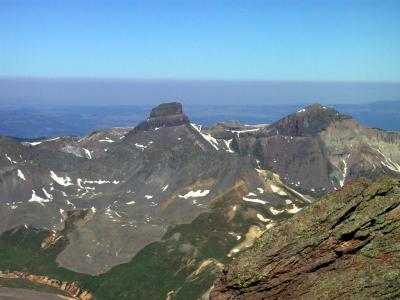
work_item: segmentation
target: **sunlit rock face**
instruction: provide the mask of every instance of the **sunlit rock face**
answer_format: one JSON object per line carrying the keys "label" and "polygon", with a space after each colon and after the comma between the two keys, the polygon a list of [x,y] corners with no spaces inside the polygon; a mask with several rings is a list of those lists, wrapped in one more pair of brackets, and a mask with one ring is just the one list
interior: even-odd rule
{"label": "sunlit rock face", "polygon": [[245,253],[233,262],[231,266],[224,270],[211,293],[210,300],[241,299],[330,299],[338,298],[347,299],[397,299],[399,295],[400,275],[400,255],[398,250],[400,246],[400,181],[388,177],[384,177],[372,183],[363,177],[352,181],[339,191],[331,193],[315,202],[291,219],[281,223],[265,233],[257,242],[252,250]]}

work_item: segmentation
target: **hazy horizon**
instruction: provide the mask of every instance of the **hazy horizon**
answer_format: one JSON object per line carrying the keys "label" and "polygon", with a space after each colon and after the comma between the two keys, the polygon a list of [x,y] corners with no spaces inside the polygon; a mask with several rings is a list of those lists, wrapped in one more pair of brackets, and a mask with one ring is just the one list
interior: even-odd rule
{"label": "hazy horizon", "polygon": [[371,0],[337,1],[332,2],[319,0],[301,1],[286,0],[274,1],[240,1],[222,0],[184,1],[178,0],[120,1],[100,0],[94,1],[0,0],[0,104],[10,106],[43,105],[47,106],[74,105],[154,105],[161,102],[180,101],[184,104],[217,104],[221,105],[248,104],[285,104],[318,102],[324,104],[359,103],[400,100],[400,2],[392,0],[375,1]]}
{"label": "hazy horizon", "polygon": [[0,77],[0,105],[12,107],[37,105],[41,106],[86,105],[93,106],[102,105],[153,105],[163,102],[179,101],[185,104],[227,105],[244,104],[258,105],[289,104],[308,104],[317,102],[322,104],[361,103],[367,103],[379,101],[395,101],[400,100],[400,83],[392,82],[385,83],[379,82],[327,82],[293,81],[267,81],[259,80],[255,81],[233,80],[176,80],[124,79],[74,79],[13,78]]}

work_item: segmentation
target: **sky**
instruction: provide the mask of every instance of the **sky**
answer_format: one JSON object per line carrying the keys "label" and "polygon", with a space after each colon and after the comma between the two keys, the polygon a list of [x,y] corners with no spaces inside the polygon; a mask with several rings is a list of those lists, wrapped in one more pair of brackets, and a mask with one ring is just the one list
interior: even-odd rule
{"label": "sky", "polygon": [[[400,100],[400,0],[319,0],[264,0],[196,0],[143,1],[101,0],[0,0],[0,102],[54,101],[69,101],[95,103],[103,102],[104,87],[108,87],[109,100],[123,103],[143,99],[183,97],[189,101],[196,101],[199,93],[209,98],[200,101],[265,101],[275,95],[275,101],[294,101],[298,83],[303,83],[298,101],[310,101],[326,94],[320,91],[327,83],[336,88],[330,98],[337,101]],[[123,97],[114,90],[124,85],[127,94]],[[71,82],[80,86],[75,92],[71,91]],[[169,86],[169,91],[182,88],[182,92],[167,92]],[[312,96],[316,84],[323,82]],[[282,82],[291,84],[282,89]],[[248,85],[258,87],[252,92]],[[216,85],[219,92],[212,94]],[[61,97],[54,95],[55,89]],[[227,99],[233,95],[236,100]],[[72,92],[74,99],[68,98]]]}

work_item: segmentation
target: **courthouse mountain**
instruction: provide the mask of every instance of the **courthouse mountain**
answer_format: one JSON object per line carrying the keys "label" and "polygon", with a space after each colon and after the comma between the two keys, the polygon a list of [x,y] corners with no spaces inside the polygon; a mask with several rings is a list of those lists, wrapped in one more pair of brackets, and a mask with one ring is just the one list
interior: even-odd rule
{"label": "courthouse mountain", "polygon": [[[178,102],[162,104],[153,109],[148,118],[135,127],[106,129],[81,137],[61,136],[28,143],[0,136],[0,214],[1,250],[11,255],[1,260],[0,270],[22,271],[30,274],[50,276],[56,280],[76,281],[100,299],[166,299],[186,299],[206,295],[221,267],[252,245],[260,235],[282,220],[288,219],[325,192],[341,188],[348,180],[361,176],[377,179],[384,174],[400,178],[400,133],[364,128],[349,116],[341,114],[332,108],[315,105],[305,108],[270,125],[245,125],[238,122],[218,123],[209,128],[191,123]],[[19,253],[18,257],[27,257],[28,261],[19,260],[11,253]]]}

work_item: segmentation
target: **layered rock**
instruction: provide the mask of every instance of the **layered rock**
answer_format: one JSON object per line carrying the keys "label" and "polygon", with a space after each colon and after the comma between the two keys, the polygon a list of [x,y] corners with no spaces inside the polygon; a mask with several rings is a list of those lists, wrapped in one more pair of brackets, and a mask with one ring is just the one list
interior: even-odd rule
{"label": "layered rock", "polygon": [[70,282],[55,280],[57,279],[51,279],[46,276],[36,275],[31,274],[24,272],[15,271],[11,272],[7,271],[3,272],[0,269],[0,278],[15,279],[22,279],[30,281],[38,284],[50,286],[66,292],[68,295],[80,300],[89,300],[93,298],[93,295],[89,291],[81,289],[76,282],[68,283]]}
{"label": "layered rock", "polygon": [[224,271],[211,294],[210,299],[322,299],[331,299],[335,298],[346,299],[397,299],[400,295],[400,203],[400,182],[387,176],[374,183],[362,178],[353,181],[339,191],[329,194],[298,214],[293,218],[280,224],[263,235],[253,249],[244,254]]}
{"label": "layered rock", "polygon": [[183,113],[182,107],[181,103],[175,102],[169,103],[164,103],[152,109],[149,118],[148,118],[134,128],[134,131],[147,130],[155,129],[164,126],[170,127],[173,126],[177,126],[185,124],[190,124],[188,117]]}

